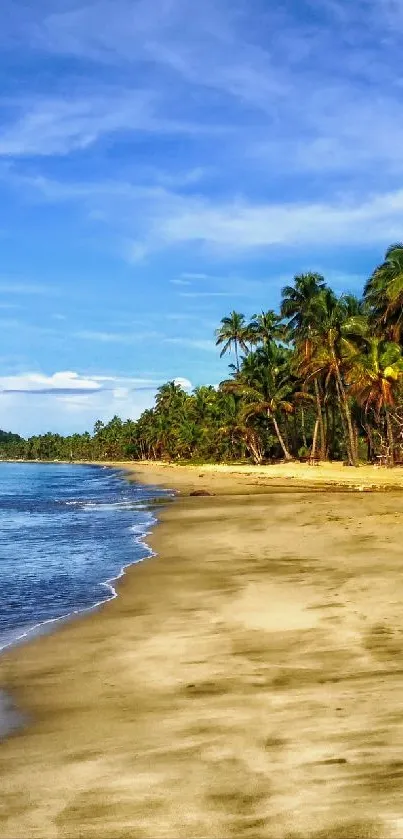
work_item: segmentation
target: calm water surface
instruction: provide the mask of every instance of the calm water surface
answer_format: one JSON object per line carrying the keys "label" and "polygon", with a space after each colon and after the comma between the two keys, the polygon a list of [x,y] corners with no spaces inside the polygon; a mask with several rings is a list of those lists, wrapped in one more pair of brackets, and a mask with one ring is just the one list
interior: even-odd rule
{"label": "calm water surface", "polygon": [[0,463],[0,649],[14,641],[32,627],[93,606],[114,596],[114,587],[107,583],[120,575],[123,567],[146,558],[151,552],[140,540],[156,520],[150,508],[154,500],[169,497],[164,490],[128,482],[116,471],[102,467],[59,464],[16,464]]}

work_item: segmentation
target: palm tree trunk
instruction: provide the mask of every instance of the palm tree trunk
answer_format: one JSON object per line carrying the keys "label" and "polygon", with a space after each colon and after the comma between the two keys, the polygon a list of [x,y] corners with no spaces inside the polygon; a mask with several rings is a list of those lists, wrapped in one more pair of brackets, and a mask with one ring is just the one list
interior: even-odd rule
{"label": "palm tree trunk", "polygon": [[343,432],[347,453],[347,458],[350,465],[353,465],[351,448],[350,443],[347,424],[343,404],[342,396],[339,389],[339,385],[336,379],[336,386],[337,398]]}
{"label": "palm tree trunk", "polygon": [[339,367],[334,353],[333,355],[336,373],[336,377],[341,401],[347,423],[347,427],[349,446],[350,451],[349,455],[350,465],[357,465],[357,456],[354,433],[350,410],[347,397],[340,373]]}
{"label": "palm tree trunk", "polygon": [[295,454],[299,453],[298,452],[298,440],[299,442],[298,432],[297,411],[294,411],[293,415],[293,419],[291,428],[292,444],[292,448]]}
{"label": "palm tree trunk", "polygon": [[269,417],[270,415],[273,422],[275,432],[283,452],[284,456],[287,461],[291,461],[293,459],[290,453],[287,448],[283,438],[276,418],[274,414],[267,413]]}
{"label": "palm tree trunk", "polygon": [[319,419],[316,419],[314,429],[313,439],[311,453],[311,457],[315,459],[316,451],[317,439],[319,424]]}
{"label": "palm tree trunk", "polygon": [[329,458],[330,436],[330,425],[329,408],[329,404],[325,402],[324,406],[325,424],[325,459],[328,460]]}
{"label": "palm tree trunk", "polygon": [[316,402],[317,408],[317,413],[319,425],[320,435],[320,457],[323,461],[326,457],[325,442],[325,430],[324,426],[322,408],[319,385],[317,377],[314,382]]}
{"label": "palm tree trunk", "polygon": [[331,404],[331,425],[330,444],[332,456],[334,457],[335,451],[336,429],[336,422],[335,401],[336,400],[332,399]]}
{"label": "palm tree trunk", "polygon": [[356,455],[358,461],[359,445],[359,430],[356,422],[352,421],[353,430],[354,438],[354,448]]}
{"label": "palm tree trunk", "polygon": [[289,451],[290,447],[290,440],[289,431],[288,416],[286,413],[284,416],[284,427],[283,425],[284,431],[284,435],[286,446]]}
{"label": "palm tree trunk", "polygon": [[260,465],[263,458],[263,454],[259,445],[258,441],[255,439],[253,434],[249,435],[245,439],[246,445],[252,455],[255,464]]}
{"label": "palm tree trunk", "polygon": [[372,430],[369,423],[365,420],[364,425],[367,437],[367,456],[368,462],[372,462],[374,459],[374,454],[375,452],[373,440]]}
{"label": "palm tree trunk", "polygon": [[301,409],[301,424],[302,438],[303,444],[306,449],[308,448],[307,443],[306,435],[305,422],[305,412],[303,406]]}
{"label": "palm tree trunk", "polygon": [[238,346],[238,342],[236,338],[235,338],[234,342],[235,346],[235,350],[236,368],[238,374],[239,372],[239,363]]}
{"label": "palm tree trunk", "polygon": [[390,414],[388,406],[385,406],[386,423],[388,443],[389,447],[389,465],[392,466],[394,465],[394,440],[393,429],[391,421]]}

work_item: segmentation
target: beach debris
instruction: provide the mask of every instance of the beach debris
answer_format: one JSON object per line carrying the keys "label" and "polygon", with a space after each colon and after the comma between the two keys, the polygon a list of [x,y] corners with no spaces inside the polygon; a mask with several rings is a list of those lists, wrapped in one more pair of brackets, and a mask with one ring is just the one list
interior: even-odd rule
{"label": "beach debris", "polygon": [[320,763],[318,764],[327,765],[343,765],[348,763],[347,759],[345,758],[329,758],[318,762]]}
{"label": "beach debris", "polygon": [[192,496],[212,496],[215,494],[213,493],[203,489],[198,489],[200,490],[195,490],[190,492],[189,495]]}

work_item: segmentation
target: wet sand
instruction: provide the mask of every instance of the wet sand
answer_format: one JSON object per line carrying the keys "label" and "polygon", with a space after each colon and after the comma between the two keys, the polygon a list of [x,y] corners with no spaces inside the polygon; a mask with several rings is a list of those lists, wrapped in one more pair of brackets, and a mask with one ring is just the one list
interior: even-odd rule
{"label": "wet sand", "polygon": [[[0,688],[10,691],[29,721],[28,727],[1,743],[0,837],[115,839],[263,837],[282,839],[403,836],[403,493],[283,491],[234,474],[210,477],[208,471],[146,466],[136,472],[142,480],[178,488],[182,495],[162,511],[160,524],[148,540],[159,556],[131,569],[119,585],[119,597],[98,611],[0,658]],[[195,488],[216,493],[209,497],[188,497]]]}

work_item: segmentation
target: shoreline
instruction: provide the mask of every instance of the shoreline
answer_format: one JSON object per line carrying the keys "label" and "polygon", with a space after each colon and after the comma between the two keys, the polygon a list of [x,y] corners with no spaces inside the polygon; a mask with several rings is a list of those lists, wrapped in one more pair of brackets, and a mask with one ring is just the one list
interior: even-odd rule
{"label": "shoreline", "polygon": [[[398,766],[403,740],[399,719],[403,679],[399,665],[403,624],[401,616],[400,546],[403,536],[403,504],[398,485],[395,493],[281,491],[246,475],[210,475],[206,467],[173,467],[127,464],[123,466],[142,482],[170,487],[179,494],[176,502],[163,509],[148,541],[157,558],[129,568],[119,584],[119,596],[102,608],[24,646],[4,653],[0,659],[0,689],[9,690],[30,724],[0,744],[3,778],[0,832],[4,835],[101,839],[151,839],[224,838],[277,839],[331,836],[377,837],[401,835],[400,804],[403,784]],[[188,497],[199,488],[212,493],[210,497]]]}
{"label": "shoreline", "polygon": [[[145,531],[133,540],[142,546],[148,553],[142,558],[134,560],[122,566],[118,574],[111,578],[100,582],[99,585],[110,590],[110,596],[103,600],[98,601],[91,605],[78,609],[72,611],[55,618],[50,618],[37,623],[25,629],[20,635],[14,636],[4,644],[0,644],[0,657],[6,650],[10,650],[23,645],[54,631],[58,631],[56,625],[53,631],[52,625],[59,624],[62,626],[73,620],[78,620],[85,617],[95,610],[105,606],[119,596],[117,589],[117,584],[125,575],[128,569],[145,561],[154,557],[156,555],[144,540],[152,533],[152,529]],[[150,524],[151,529],[159,522],[156,516]]]}
{"label": "shoreline", "polygon": [[[151,534],[153,529],[158,522],[158,518],[151,510],[152,502],[147,512],[150,518],[144,525],[145,529],[133,537],[135,543],[141,545],[145,552],[144,556],[122,565],[119,571],[114,577],[102,581],[98,584],[109,591],[109,596],[83,608],[77,608],[60,616],[43,620],[21,630],[10,631],[0,638],[0,657],[55,632],[77,620],[82,619],[109,603],[118,597],[118,583],[125,575],[130,567],[141,563],[154,557],[155,553],[145,540]],[[28,720],[27,715],[22,713],[15,705],[13,696],[0,689],[0,743],[9,736],[26,727]],[[104,466],[120,475],[123,481],[128,478],[123,470],[108,466]],[[99,464],[94,464],[97,468]]]}
{"label": "shoreline", "polygon": [[[100,586],[109,590],[110,596],[82,608],[78,608],[59,616],[46,619],[27,627],[18,635],[14,635],[12,631],[8,632],[11,639],[2,644],[0,637],[0,656],[4,654],[4,650],[10,650],[21,646],[58,629],[58,625],[62,626],[70,621],[79,619],[112,601],[118,596],[117,585],[130,567],[152,558],[155,554],[145,540],[151,534],[154,527],[158,522],[157,516],[153,514],[151,508],[153,503],[150,499],[150,509],[147,510],[151,520],[144,524],[146,529],[133,537],[135,543],[141,545],[146,553],[144,557],[134,560],[123,565],[115,576],[99,582]],[[119,473],[123,479],[129,479],[126,471],[116,466],[102,464],[103,467]],[[93,465],[98,468],[102,465],[95,462]],[[60,461],[51,461],[50,464],[57,463]],[[11,462],[22,462],[20,461],[7,461]],[[172,495],[166,497],[172,498]],[[4,737],[4,730],[2,736]]]}
{"label": "shoreline", "polygon": [[[44,461],[40,460],[28,461],[19,459],[0,462],[16,463],[82,465],[114,470],[127,480],[135,481],[140,477],[143,484],[153,486],[159,486],[172,493],[170,498],[200,490],[200,485],[206,477],[209,482],[215,479],[220,494],[237,494],[239,489],[248,494],[288,491],[292,492],[311,491],[345,492],[352,489],[362,491],[363,485],[358,482],[358,474],[355,469],[351,480],[343,483],[329,469],[333,464],[319,464],[326,470],[312,473],[311,467],[302,466],[298,463],[277,465],[277,474],[273,475],[272,466],[234,465],[229,464],[179,465],[169,463],[149,461]],[[110,589],[111,596],[82,609],[76,609],[69,613],[39,622],[5,644],[0,646],[0,656],[6,650],[22,645],[53,631],[48,625],[58,624],[62,626],[71,620],[79,619],[114,600],[119,595],[114,584],[119,582],[132,565],[136,565],[156,555],[144,540],[158,523],[158,518],[149,511],[153,519],[150,523],[151,528],[136,536],[135,541],[140,544],[149,552],[147,556],[124,565],[115,577],[100,582],[100,585]],[[391,483],[365,486],[365,491],[377,491],[385,488],[390,491],[397,491],[401,485],[403,491],[403,468],[395,476],[395,482]],[[371,478],[376,467],[360,467],[367,470],[366,477]],[[174,491],[168,484],[170,475],[176,485]],[[247,479],[256,476],[261,479],[261,483],[251,482]],[[231,482],[236,478],[236,488]],[[292,484],[286,483],[287,479],[292,480]]]}
{"label": "shoreline", "polygon": [[156,461],[115,461],[111,460],[99,461],[76,460],[72,461],[52,460],[9,460],[0,461],[4,463],[80,465],[115,469],[122,472],[142,475],[145,479],[145,483],[152,484],[152,480],[148,481],[148,475],[155,475],[155,483],[170,490],[170,476],[174,481],[177,491],[199,488],[201,478],[218,485],[220,493],[235,494],[234,483],[244,492],[251,493],[285,490],[296,490],[311,491],[315,490],[336,491],[352,490],[370,492],[403,490],[403,466],[388,467],[370,464],[362,464],[356,467],[348,466],[339,461],[320,462],[313,465],[303,464],[298,461],[276,463],[265,465],[226,463],[204,463],[199,464]]}

